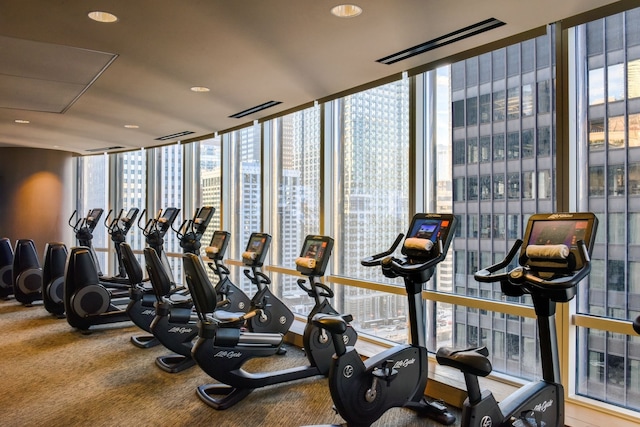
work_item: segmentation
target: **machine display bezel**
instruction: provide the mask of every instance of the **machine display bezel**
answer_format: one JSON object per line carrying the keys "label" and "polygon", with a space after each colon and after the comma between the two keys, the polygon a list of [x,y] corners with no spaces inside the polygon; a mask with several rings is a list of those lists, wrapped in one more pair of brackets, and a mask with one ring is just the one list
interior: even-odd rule
{"label": "machine display bezel", "polygon": [[[522,245],[521,250],[520,264],[523,265],[529,261],[525,254],[529,245],[552,245],[565,244],[573,254],[576,261],[575,270],[582,267],[578,253],[577,242],[583,240],[590,255],[595,241],[598,220],[594,213],[586,212],[579,213],[566,213],[536,214],[531,216],[527,223]],[[551,228],[557,229],[561,226],[564,230],[561,237],[555,237],[549,238],[548,233]]]}
{"label": "machine display bezel", "polygon": [[443,251],[446,253],[453,237],[457,221],[456,217],[452,214],[439,214],[419,213],[414,216],[405,238],[423,238],[431,240],[434,244],[434,249],[428,252],[408,248],[404,246],[402,248],[402,253],[408,257],[421,258],[431,258],[441,253],[438,249],[438,240],[442,240],[443,244]]}
{"label": "machine display bezel", "polygon": [[330,237],[317,235],[308,235],[305,240],[300,253],[300,257],[307,258],[312,258],[317,262],[313,269],[303,267],[296,265],[297,270],[306,275],[319,276],[325,275],[324,274],[329,261],[334,243],[334,239]]}

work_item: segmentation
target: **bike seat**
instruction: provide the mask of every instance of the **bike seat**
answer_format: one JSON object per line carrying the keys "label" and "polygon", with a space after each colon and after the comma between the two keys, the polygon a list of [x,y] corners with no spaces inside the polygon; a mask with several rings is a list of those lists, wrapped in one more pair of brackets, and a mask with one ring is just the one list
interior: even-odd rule
{"label": "bike seat", "polygon": [[487,348],[484,345],[483,347],[460,350],[456,350],[451,348],[445,347],[438,349],[435,357],[440,365],[453,367],[463,372],[483,377],[488,376],[492,371],[492,367],[491,363],[487,357],[489,353]]}
{"label": "bike seat", "polygon": [[346,332],[347,328],[347,320],[341,315],[331,315],[320,313],[314,316],[312,320],[313,324],[319,327],[327,330],[331,333],[338,334],[342,334]]}

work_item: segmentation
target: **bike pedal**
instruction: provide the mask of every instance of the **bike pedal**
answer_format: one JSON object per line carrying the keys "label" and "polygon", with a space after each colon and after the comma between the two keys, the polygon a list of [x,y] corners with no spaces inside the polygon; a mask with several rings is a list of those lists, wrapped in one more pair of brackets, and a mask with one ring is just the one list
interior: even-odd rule
{"label": "bike pedal", "polygon": [[432,408],[437,411],[442,412],[447,412],[448,410],[447,406],[442,402],[440,401],[433,401],[429,403]]}

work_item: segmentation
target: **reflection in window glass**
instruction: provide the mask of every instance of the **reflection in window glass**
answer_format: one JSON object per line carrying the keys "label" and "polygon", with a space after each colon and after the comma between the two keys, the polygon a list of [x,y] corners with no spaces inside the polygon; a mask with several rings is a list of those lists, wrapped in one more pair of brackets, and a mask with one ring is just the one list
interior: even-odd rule
{"label": "reflection in window glass", "polygon": [[545,80],[537,83],[537,104],[538,114],[550,113],[551,109],[551,102],[550,93],[551,95],[550,80]]}
{"label": "reflection in window glass", "polygon": [[604,196],[604,166],[589,166],[589,192],[590,196]]}
{"label": "reflection in window glass", "polygon": [[501,90],[493,93],[493,121],[503,121],[505,118],[506,105],[505,102],[505,90]]}
{"label": "reflection in window glass", "polygon": [[522,116],[525,117],[532,116],[534,112],[534,100],[533,85],[527,84],[522,86]]}
{"label": "reflection in window glass", "polygon": [[504,160],[505,156],[505,139],[504,134],[497,134],[493,136],[493,160],[496,161],[500,160]]}
{"label": "reflection in window glass", "polygon": [[469,137],[467,141],[468,158],[467,159],[469,164],[477,163],[478,161],[478,142],[477,138],[473,137]]}
{"label": "reflection in window glass", "polygon": [[507,159],[511,160],[514,159],[518,159],[520,156],[520,132],[510,132],[507,136]]}
{"label": "reflection in window glass", "polygon": [[481,136],[479,142],[480,140],[480,163],[486,163],[491,161],[491,136]]}
{"label": "reflection in window glass", "polygon": [[640,97],[640,82],[638,78],[640,74],[640,59],[635,59],[627,62],[627,78],[628,94],[628,98],[631,99]]}
{"label": "reflection in window glass", "polygon": [[608,194],[611,196],[620,196],[625,194],[625,172],[624,165],[610,165],[608,169]]}
{"label": "reflection in window glass", "polygon": [[520,87],[514,88],[509,88],[507,92],[507,119],[511,120],[514,119],[518,119],[520,116]]}
{"label": "reflection in window glass", "polygon": [[593,118],[589,120],[589,150],[602,150],[604,147],[605,136],[604,129],[604,119],[600,118]]}
{"label": "reflection in window glass", "polygon": [[608,143],[611,148],[621,148],[625,146],[625,117],[621,116],[617,116],[613,117],[610,117],[608,121],[607,138]]}
{"label": "reflection in window glass", "polygon": [[[629,114],[628,119],[628,147],[640,147],[640,114]],[[638,72],[640,75],[640,68]]]}
{"label": "reflection in window glass", "polygon": [[607,77],[608,85],[607,89],[608,93],[608,102],[620,101],[624,99],[624,90],[625,92],[624,83],[624,67],[622,63],[619,64],[609,65],[607,72]]}
{"label": "reflection in window glass", "polygon": [[604,68],[597,68],[589,70],[588,77],[588,88],[589,94],[588,96],[590,105],[596,105],[604,103]]}

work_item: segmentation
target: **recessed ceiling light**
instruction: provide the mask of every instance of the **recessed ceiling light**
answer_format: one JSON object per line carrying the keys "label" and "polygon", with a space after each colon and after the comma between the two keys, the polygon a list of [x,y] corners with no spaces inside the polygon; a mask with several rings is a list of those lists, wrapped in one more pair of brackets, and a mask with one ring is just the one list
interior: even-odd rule
{"label": "recessed ceiling light", "polygon": [[108,12],[100,11],[93,11],[88,13],[88,17],[93,20],[98,22],[105,23],[112,23],[118,21],[118,17]]}
{"label": "recessed ceiling light", "polygon": [[21,124],[28,124],[31,122],[28,120],[17,119],[13,121],[16,123]]}
{"label": "recessed ceiling light", "polygon": [[128,124],[124,125],[125,128],[130,129],[138,129],[139,127],[138,125],[132,124]]}
{"label": "recessed ceiling light", "polygon": [[190,90],[194,92],[208,92],[211,90],[207,87],[199,86],[195,86],[190,88]]}
{"label": "recessed ceiling light", "polygon": [[336,16],[342,18],[349,18],[357,16],[361,14],[363,10],[359,6],[352,4],[344,4],[336,6],[331,9],[331,13]]}

